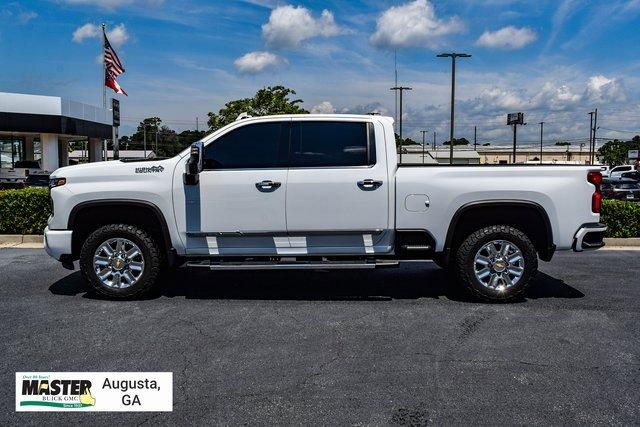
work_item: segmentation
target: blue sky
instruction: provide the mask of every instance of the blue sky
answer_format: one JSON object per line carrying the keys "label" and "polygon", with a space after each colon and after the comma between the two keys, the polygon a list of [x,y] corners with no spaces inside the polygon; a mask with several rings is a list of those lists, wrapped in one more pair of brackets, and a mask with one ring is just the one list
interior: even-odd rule
{"label": "blue sky", "polygon": [[509,141],[509,131],[504,122],[506,112],[524,111],[528,124],[520,133],[522,142],[538,140],[539,121],[546,121],[547,138],[587,139],[589,110],[599,108],[600,136],[623,137],[640,130],[640,31],[640,0],[522,0],[306,1],[294,2],[263,0],[232,1],[112,0],[0,0],[0,91],[58,95],[97,105],[101,103],[100,38],[95,36],[98,24],[105,22],[127,71],[118,81],[130,95],[122,99],[123,133],[128,133],[140,118],[156,114],[174,129],[194,128],[196,117],[206,123],[206,112],[218,110],[229,99],[250,96],[264,85],[281,84],[295,89],[307,109],[323,112],[367,112],[375,109],[394,116],[393,76],[396,51],[400,83],[415,88],[405,96],[405,133],[417,137],[421,128],[447,134],[450,84],[449,61],[434,57],[437,53],[454,50],[471,53],[473,57],[459,62],[457,94],[457,135],[471,138],[476,124],[480,141]]}

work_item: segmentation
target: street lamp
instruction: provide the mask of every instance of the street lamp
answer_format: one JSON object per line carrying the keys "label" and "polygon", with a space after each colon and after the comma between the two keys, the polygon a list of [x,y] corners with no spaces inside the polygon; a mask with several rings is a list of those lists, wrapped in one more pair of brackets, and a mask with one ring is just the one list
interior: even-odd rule
{"label": "street lamp", "polygon": [[400,150],[399,157],[399,163],[402,164],[402,156],[403,134],[402,126],[403,120],[403,92],[406,90],[412,90],[412,87],[395,86],[389,89],[395,91],[400,91],[400,95],[399,99],[400,101],[399,128],[400,145],[399,150]]}
{"label": "street lamp", "polygon": [[443,53],[436,56],[442,58],[448,57],[451,58],[452,70],[452,75],[451,106],[451,112],[450,135],[450,164],[453,164],[453,155],[454,133],[455,107],[455,86],[456,64],[456,58],[470,58],[471,55],[463,53]]}

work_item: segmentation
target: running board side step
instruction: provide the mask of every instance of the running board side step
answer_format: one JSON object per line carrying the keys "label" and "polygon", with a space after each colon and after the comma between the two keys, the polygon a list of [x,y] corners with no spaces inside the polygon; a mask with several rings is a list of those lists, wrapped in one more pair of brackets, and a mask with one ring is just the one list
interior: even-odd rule
{"label": "running board side step", "polygon": [[324,262],[228,262],[214,262],[207,260],[202,261],[187,261],[186,267],[193,267],[208,268],[212,270],[287,270],[302,269],[306,270],[313,269],[369,269],[391,267],[395,267],[399,266],[399,262],[395,261],[357,262],[346,261]]}

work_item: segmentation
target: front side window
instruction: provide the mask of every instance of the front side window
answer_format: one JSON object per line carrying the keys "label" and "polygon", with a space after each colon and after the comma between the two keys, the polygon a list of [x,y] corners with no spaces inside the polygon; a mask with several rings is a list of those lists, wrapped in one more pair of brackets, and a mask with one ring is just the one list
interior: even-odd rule
{"label": "front side window", "polygon": [[286,159],[288,151],[288,124],[280,122],[249,124],[233,130],[217,139],[204,148],[203,169],[224,169],[271,168],[286,167]]}
{"label": "front side window", "polygon": [[328,167],[363,166],[375,164],[375,148],[372,140],[373,132],[373,127],[363,122],[300,121],[292,123],[291,142],[291,167]]}

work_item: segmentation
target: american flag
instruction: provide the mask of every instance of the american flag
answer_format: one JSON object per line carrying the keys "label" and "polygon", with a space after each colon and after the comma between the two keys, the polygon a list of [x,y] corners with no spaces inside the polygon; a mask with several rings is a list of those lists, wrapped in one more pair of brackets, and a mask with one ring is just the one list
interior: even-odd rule
{"label": "american flag", "polygon": [[104,53],[105,75],[105,85],[113,90],[117,93],[121,93],[128,97],[127,94],[116,81],[116,77],[124,73],[125,69],[115,51],[108,40],[106,33],[103,30],[104,42]]}

